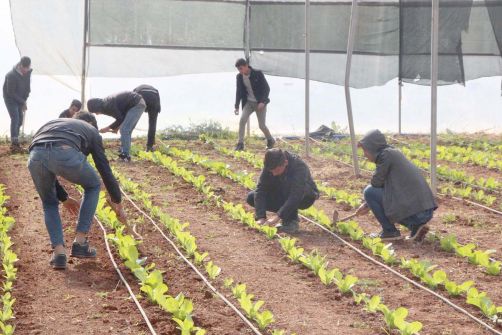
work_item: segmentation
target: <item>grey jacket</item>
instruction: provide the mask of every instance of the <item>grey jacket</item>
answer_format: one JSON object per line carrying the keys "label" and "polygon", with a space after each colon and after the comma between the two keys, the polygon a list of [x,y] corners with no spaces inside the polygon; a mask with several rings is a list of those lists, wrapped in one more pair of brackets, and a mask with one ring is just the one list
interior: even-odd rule
{"label": "grey jacket", "polygon": [[3,88],[3,95],[5,103],[15,103],[19,105],[25,104],[27,100],[31,90],[31,76],[32,68],[26,75],[21,75],[17,70],[17,64],[13,69],[6,74],[4,83]]}
{"label": "grey jacket", "polygon": [[359,143],[375,157],[376,169],[371,180],[372,187],[384,188],[384,194],[383,203],[385,214],[392,223],[398,222],[410,216],[429,209],[436,209],[437,205],[431,190],[428,184],[418,168],[412,163],[398,150],[388,145],[384,135],[378,130],[374,130],[367,133]]}

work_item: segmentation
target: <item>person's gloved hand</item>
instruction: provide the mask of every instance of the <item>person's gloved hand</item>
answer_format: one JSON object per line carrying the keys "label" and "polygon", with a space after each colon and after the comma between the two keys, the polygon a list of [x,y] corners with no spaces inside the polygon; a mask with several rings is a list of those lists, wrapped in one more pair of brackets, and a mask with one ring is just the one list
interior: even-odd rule
{"label": "person's gloved hand", "polygon": [[267,220],[266,223],[269,225],[274,225],[278,223],[280,219],[280,217],[276,215],[275,216]]}
{"label": "person's gloved hand", "polygon": [[69,211],[71,213],[75,215],[78,214],[80,207],[80,202],[73,198],[69,197],[68,196],[67,200],[62,203],[65,209]]}
{"label": "person's gloved hand", "polygon": [[265,224],[266,220],[266,218],[262,218],[260,219],[259,219],[255,222],[259,225],[261,225]]}

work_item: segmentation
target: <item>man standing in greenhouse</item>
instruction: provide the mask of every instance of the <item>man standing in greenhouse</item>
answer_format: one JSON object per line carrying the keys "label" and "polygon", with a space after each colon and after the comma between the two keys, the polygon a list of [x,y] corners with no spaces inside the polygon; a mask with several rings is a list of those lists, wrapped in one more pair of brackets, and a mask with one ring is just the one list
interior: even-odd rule
{"label": "man standing in greenhouse", "polygon": [[27,100],[31,90],[31,75],[32,71],[31,66],[31,60],[28,56],[23,56],[18,64],[15,65],[13,69],[6,74],[3,89],[3,95],[5,104],[11,120],[10,130],[11,140],[11,152],[16,153],[23,152],[23,150],[19,143],[19,135],[20,129],[23,123],[24,115],[27,109]]}
{"label": "man standing in greenhouse", "polygon": [[139,86],[134,89],[134,91],[142,96],[146,104],[146,110],[145,110],[148,114],[149,123],[148,130],[147,140],[146,151],[153,151],[153,147],[155,143],[156,128],[158,115],[161,111],[160,96],[158,90],[152,86],[144,84]]}
{"label": "man standing in greenhouse", "polygon": [[398,150],[388,145],[385,136],[378,130],[372,130],[359,141],[359,145],[363,150],[367,159],[376,164],[376,169],[371,180],[371,184],[366,187],[364,191],[365,202],[356,213],[361,214],[370,209],[382,227],[382,231],[374,236],[387,241],[398,240],[402,238],[400,232],[393,224],[397,222],[410,229],[410,235],[408,239],[417,242],[422,242],[429,229],[426,225],[432,218],[437,205],[432,192],[425,179],[418,168],[412,163]]}
{"label": "man standing in greenhouse", "polygon": [[237,76],[235,109],[234,111],[235,115],[239,115],[239,103],[242,102],[242,114],[239,125],[239,134],[238,142],[235,148],[236,151],[244,150],[244,137],[245,127],[250,115],[254,112],[256,113],[260,129],[267,139],[267,149],[273,148],[275,141],[266,125],[266,119],[267,105],[270,101],[269,96],[270,88],[265,77],[261,71],[252,68],[245,59],[237,59],[235,66],[239,72]]}
{"label": "man standing in greenhouse", "polygon": [[34,136],[29,149],[30,153],[28,167],[37,191],[43,204],[45,224],[50,237],[53,253],[49,264],[55,269],[65,269],[67,261],[63,229],[59,209],[59,194],[56,177],[60,176],[70,182],[81,186],[85,190],[79,212],[75,238],[71,250],[71,256],[81,258],[96,258],[96,250],[90,247],[87,237],[98,204],[100,188],[100,181],[94,169],[86,160],[86,155],[91,154],[100,175],[111,199],[109,203],[121,221],[126,222],[126,217],[121,205],[121,195],[119,185],[113,175],[104,151],[101,137],[97,129],[95,116],[87,112],[78,112],[74,118],[61,118],[50,121],[40,128]]}
{"label": "man standing in greenhouse", "polygon": [[100,129],[100,133],[112,132],[116,134],[120,128],[120,136],[121,143],[119,159],[126,162],[131,162],[130,151],[132,131],[133,131],[146,108],[145,100],[137,93],[129,91],[124,91],[107,97],[103,99],[97,98],[90,99],[87,103],[87,107],[90,112],[98,115],[102,114],[110,116],[117,119],[107,127]]}
{"label": "man standing in greenhouse", "polygon": [[[264,160],[264,167],[261,173],[256,190],[249,193],[247,197],[247,203],[255,208],[255,218],[258,224],[273,224],[277,228],[279,232],[294,233],[298,231],[299,227],[298,209],[305,209],[310,207],[319,197],[319,192],[306,163],[302,161],[300,157],[277,148],[267,150]],[[266,210],[277,213],[271,218],[266,220]],[[282,219],[282,224],[277,223]]]}

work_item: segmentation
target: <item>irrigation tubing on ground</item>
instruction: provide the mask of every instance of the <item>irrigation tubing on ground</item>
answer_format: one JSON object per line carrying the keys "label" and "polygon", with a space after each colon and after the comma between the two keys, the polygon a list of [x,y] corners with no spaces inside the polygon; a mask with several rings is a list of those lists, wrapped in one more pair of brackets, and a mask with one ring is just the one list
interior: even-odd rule
{"label": "irrigation tubing on ground", "polygon": [[[491,212],[498,215],[502,215],[502,212],[494,209],[475,202],[471,201],[467,199],[464,199],[453,196],[450,197],[453,199],[459,201],[466,202],[474,206],[476,206]],[[333,159],[336,161],[344,164],[351,167],[353,166],[349,163],[347,163],[337,159]],[[291,146],[291,144],[281,138],[278,139],[282,141],[287,145]],[[363,169],[360,170],[362,171],[372,173],[371,171]],[[439,193],[437,194],[441,196],[446,197],[447,195]],[[421,169],[424,171],[428,173],[430,173],[428,171]]]}
{"label": "irrigation tubing on ground", "polygon": [[256,335],[263,335],[231,302],[212,285],[209,281],[197,268],[190,260],[189,261],[176,245],[164,232],[149,215],[138,206],[129,196],[122,188],[120,188],[122,193],[131,204],[145,217],[146,217],[175,250],[180,256],[195,272],[203,281],[210,290],[212,291],[242,319]]}
{"label": "irrigation tubing on ground", "polygon": [[[413,280],[407,277],[383,263],[379,261],[368,255],[350,243],[346,241],[341,237],[332,231],[328,229],[320,224],[302,215],[299,216],[306,220],[314,224],[340,241],[340,242],[371,262],[383,268],[392,273],[396,276],[417,287],[427,292],[461,313],[467,316],[471,319],[484,327],[493,333],[498,335],[502,335],[502,333],[498,331],[480,319],[470,313],[461,307],[457,305],[450,300],[437,293]],[[282,140],[286,143],[288,142]],[[162,143],[164,146],[166,145]]]}
{"label": "irrigation tubing on ground", "polygon": [[346,241],[341,237],[335,233],[318,223],[302,215],[299,215],[304,219],[314,224],[323,230],[330,234],[346,246],[350,248],[357,253],[363,257],[371,262],[384,268],[400,278],[421,289],[431,294],[442,301],[447,304],[451,307],[464,314],[484,327],[493,333],[498,335],[502,335],[502,333],[498,331],[480,319],[470,313],[461,307],[452,302],[448,299],[415,281],[410,279],[387,265],[379,261],[368,255],[350,243]]}
{"label": "irrigation tubing on ground", "polygon": [[115,269],[124,285],[127,289],[131,298],[132,298],[140,312],[147,325],[149,329],[151,334],[155,335],[157,334],[150,322],[144,310],[140,304],[128,283],[122,274],[120,269],[116,263],[114,259],[108,242],[106,230],[96,215],[95,218],[101,229],[103,231],[104,239],[107,251],[114,268]]}
{"label": "irrigation tubing on ground", "polygon": [[[453,182],[457,182],[463,184],[467,186],[473,187],[485,191],[502,195],[502,192],[497,189],[496,190],[490,189],[485,187],[470,183],[464,181],[446,177],[442,176],[438,176],[438,178],[444,180]],[[392,137],[389,138],[399,143],[401,143],[407,146],[407,148],[411,146],[407,143],[403,141],[398,140]],[[430,171],[424,169],[420,169],[423,171],[429,174],[430,174]]]}

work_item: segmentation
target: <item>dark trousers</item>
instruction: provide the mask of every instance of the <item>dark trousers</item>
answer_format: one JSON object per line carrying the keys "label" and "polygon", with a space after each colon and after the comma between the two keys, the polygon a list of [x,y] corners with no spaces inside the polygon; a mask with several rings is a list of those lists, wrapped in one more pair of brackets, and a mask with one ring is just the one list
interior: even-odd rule
{"label": "dark trousers", "polygon": [[147,148],[152,147],[155,143],[156,128],[158,115],[160,113],[156,112],[158,111],[148,112],[149,123],[147,141]]}
{"label": "dark trousers", "polygon": [[11,141],[12,144],[19,144],[19,137],[20,129],[22,125],[23,121],[23,114],[22,105],[15,102],[9,102],[5,101],[5,102],[11,121],[10,129]]}
{"label": "dark trousers", "polygon": [[[266,193],[266,210],[272,212],[278,212],[281,207],[283,206],[287,199],[285,196],[278,192],[272,193]],[[307,196],[302,199],[298,207],[299,208],[293,208],[287,212],[283,212],[281,217],[284,221],[297,220],[298,218],[298,209],[306,209],[312,206],[316,199],[315,197],[309,197]],[[254,203],[255,191],[248,192],[247,202],[250,206],[254,207]]]}

